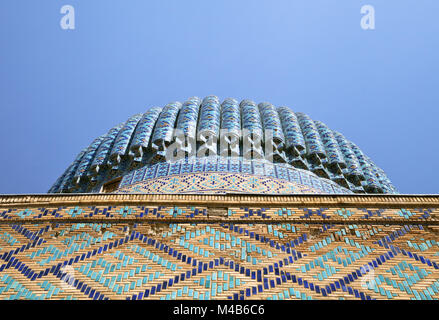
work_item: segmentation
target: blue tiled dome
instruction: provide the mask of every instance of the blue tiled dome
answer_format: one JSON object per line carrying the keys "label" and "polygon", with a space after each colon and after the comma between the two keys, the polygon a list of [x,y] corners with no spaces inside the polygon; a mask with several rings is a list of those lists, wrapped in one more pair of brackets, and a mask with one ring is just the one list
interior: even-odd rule
{"label": "blue tiled dome", "polygon": [[[71,192],[99,192],[104,184],[121,178],[119,188],[128,192],[170,192],[174,190],[183,190],[195,182],[179,181],[180,189],[170,189],[171,177],[195,173],[202,182],[210,178],[210,189],[216,182],[215,191],[244,192],[248,188],[248,192],[263,192],[281,190],[286,193],[303,192],[304,188],[294,189],[286,187],[280,181],[307,186],[320,193],[397,193],[395,189],[383,171],[353,143],[348,140],[341,134],[328,128],[324,123],[310,119],[306,114],[293,111],[285,106],[278,107],[266,102],[257,104],[249,100],[238,101],[232,98],[225,99],[222,104],[216,96],[209,96],[201,100],[197,97],[192,97],[183,103],[173,102],[163,107],[154,107],[142,114],[136,114],[123,123],[112,128],[105,134],[97,138],[86,148],[80,152],[73,162],[51,187],[48,193]],[[184,159],[174,163],[166,163],[166,154],[172,143],[180,143],[180,148],[186,155]],[[247,177],[241,189],[232,186],[219,183],[215,179],[231,179],[229,174]],[[227,140],[238,142],[221,146],[219,142],[213,146],[206,143],[209,137],[218,137],[227,129]],[[195,151],[175,136],[176,129],[181,130],[186,138],[197,141]],[[147,181],[155,181],[160,178],[161,187],[153,183],[143,189],[128,187]],[[257,176],[263,189],[247,186],[249,176]],[[268,161],[265,147],[268,143],[273,148]],[[266,186],[275,182],[282,185],[281,189]],[[215,151],[215,156],[204,156],[209,149]],[[251,147],[244,149],[243,141],[249,142]],[[269,137],[265,135],[269,131],[273,133]]]}

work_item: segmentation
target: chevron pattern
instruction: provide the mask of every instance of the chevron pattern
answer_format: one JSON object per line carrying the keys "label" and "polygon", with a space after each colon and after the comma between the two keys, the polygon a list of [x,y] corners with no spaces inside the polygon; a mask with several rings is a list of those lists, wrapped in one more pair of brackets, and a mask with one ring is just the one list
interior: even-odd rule
{"label": "chevron pattern", "polygon": [[[188,176],[193,180],[200,184],[195,190],[201,192],[205,190],[214,190],[251,193],[259,192],[264,193],[309,193],[326,193],[330,194],[339,193],[353,193],[349,190],[339,186],[331,180],[319,178],[311,172],[268,163],[261,161],[246,161],[241,158],[225,160],[219,157],[206,158],[172,163],[159,163],[155,165],[138,169],[124,176],[120,184],[120,189],[127,190],[134,188],[139,189],[135,192],[156,193],[184,193],[188,187],[183,186],[174,190],[162,190],[155,184],[168,184],[172,181],[185,181]],[[213,177],[224,182],[225,186],[221,189],[217,186],[212,187],[206,182],[206,177]],[[239,184],[251,179],[263,190],[259,191]],[[270,185],[280,185],[283,187],[270,189]],[[138,188],[138,184],[142,182],[145,188]],[[297,186],[297,190],[291,190],[292,185]]]}
{"label": "chevron pattern", "polygon": [[173,194],[176,193],[180,194],[189,193],[226,193],[228,192],[239,193],[287,194],[298,193],[307,194],[312,194],[323,193],[319,190],[303,184],[291,182],[284,180],[261,176],[229,173],[212,173],[206,172],[204,173],[192,173],[161,177],[138,182],[128,186],[120,188],[117,193]]}
{"label": "chevron pattern", "polygon": [[[414,299],[429,300],[439,298],[439,228],[435,223],[438,209],[284,208],[254,208],[226,207],[219,223],[210,221],[217,212],[208,207],[191,206],[173,207],[111,206],[67,206],[56,208],[4,208],[0,210],[0,299],[219,299]],[[185,223],[171,222],[179,218],[186,219]],[[72,218],[83,222],[66,222]]]}

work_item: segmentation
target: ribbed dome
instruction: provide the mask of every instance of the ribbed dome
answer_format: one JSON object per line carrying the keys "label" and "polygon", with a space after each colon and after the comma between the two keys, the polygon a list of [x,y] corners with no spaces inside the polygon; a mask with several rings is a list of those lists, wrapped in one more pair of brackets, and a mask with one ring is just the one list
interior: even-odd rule
{"label": "ribbed dome", "polygon": [[[349,141],[341,134],[328,128],[324,123],[310,119],[306,114],[293,111],[286,106],[276,107],[266,102],[257,104],[249,100],[238,101],[231,98],[226,99],[221,103],[216,96],[208,96],[202,100],[194,96],[183,103],[173,102],[163,107],[154,107],[142,114],[136,114],[123,123],[112,128],[105,134],[95,139],[88,147],[81,151],[73,162],[49,190],[50,193],[63,192],[99,192],[102,185],[119,177],[123,177],[122,186],[153,178],[183,174],[183,166],[191,165],[193,172],[231,172],[239,174],[255,174],[275,179],[290,179],[297,172],[332,186],[332,192],[320,186],[323,193],[396,193],[395,189],[383,171],[379,168],[353,143]],[[177,143],[186,158],[179,162],[177,170],[166,163],[166,155],[171,145]],[[219,137],[225,134],[229,144],[208,144],[208,138]],[[195,150],[191,149],[190,145],[174,134],[180,130],[188,140],[197,141]],[[216,152],[216,156],[205,157],[208,151]],[[300,184],[312,186],[306,181],[302,176]],[[202,169],[196,169],[197,163],[201,163]],[[265,150],[272,150],[272,154],[266,154]],[[251,147],[246,149],[245,142]],[[265,149],[268,144],[272,149]],[[136,178],[141,173],[143,178]]]}

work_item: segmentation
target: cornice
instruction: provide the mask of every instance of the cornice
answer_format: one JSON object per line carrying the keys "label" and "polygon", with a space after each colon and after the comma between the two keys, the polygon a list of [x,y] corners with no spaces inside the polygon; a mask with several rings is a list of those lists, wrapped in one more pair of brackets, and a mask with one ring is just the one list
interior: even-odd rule
{"label": "cornice", "polygon": [[197,205],[207,207],[251,207],[255,206],[262,207],[303,207],[310,208],[315,207],[340,208],[439,208],[439,195],[359,195],[355,194],[333,195],[271,195],[227,194],[218,195],[214,194],[30,194],[26,195],[0,195],[0,207],[5,208],[12,207],[16,208],[23,207],[67,206],[76,205],[155,205],[168,206]]}

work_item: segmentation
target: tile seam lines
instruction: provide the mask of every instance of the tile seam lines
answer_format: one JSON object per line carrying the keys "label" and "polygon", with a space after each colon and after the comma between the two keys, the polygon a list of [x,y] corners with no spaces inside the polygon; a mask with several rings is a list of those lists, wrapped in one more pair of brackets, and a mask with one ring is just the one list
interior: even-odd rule
{"label": "tile seam lines", "polygon": [[439,226],[439,220],[409,220],[365,219],[355,219],[351,220],[331,219],[267,219],[263,220],[239,219],[231,219],[227,220],[215,219],[175,219],[171,218],[161,219],[153,219],[149,218],[145,219],[141,218],[128,219],[110,218],[76,218],[58,219],[39,219],[19,220],[12,219],[4,220],[0,220],[0,225],[21,224],[61,223],[142,223],[171,224],[175,223],[179,224],[183,223],[208,224],[217,224],[221,223],[232,224],[278,224],[282,223],[303,224],[328,224],[349,225],[353,224],[366,225],[395,225],[399,226],[410,225],[435,226]]}
{"label": "tile seam lines", "polygon": [[258,205],[281,206],[296,206],[300,207],[314,205],[320,206],[341,207],[355,207],[359,208],[363,207],[408,208],[418,208],[422,207],[439,208],[439,196],[398,195],[397,197],[393,196],[371,196],[367,195],[363,196],[354,195],[350,196],[342,195],[298,195],[290,196],[254,195],[178,195],[140,194],[113,194],[109,195],[97,194],[93,195],[87,194],[78,194],[71,196],[32,195],[20,196],[0,196],[0,207],[10,207],[49,205],[53,206],[67,204],[87,205],[88,204],[129,204],[133,205],[137,204],[141,205],[146,204],[177,204],[208,205],[212,207],[219,205],[233,205],[254,204],[256,200]]}
{"label": "tile seam lines", "polygon": [[370,203],[366,202],[348,203],[320,202],[276,202],[254,201],[228,202],[220,201],[216,202],[208,201],[148,201],[128,200],[122,201],[119,200],[115,201],[92,201],[80,202],[76,201],[68,202],[46,202],[22,203],[0,204],[0,210],[11,208],[33,208],[46,207],[51,208],[63,206],[77,206],[81,207],[94,206],[114,206],[118,205],[123,206],[157,206],[168,207],[191,206],[199,206],[205,208],[221,208],[225,206],[229,208],[238,207],[247,207],[251,208],[256,207],[285,208],[292,208],[301,209],[313,207],[338,208],[348,208],[362,209],[366,208],[375,209],[425,209],[439,209],[439,203],[411,203],[386,203],[380,202]]}

